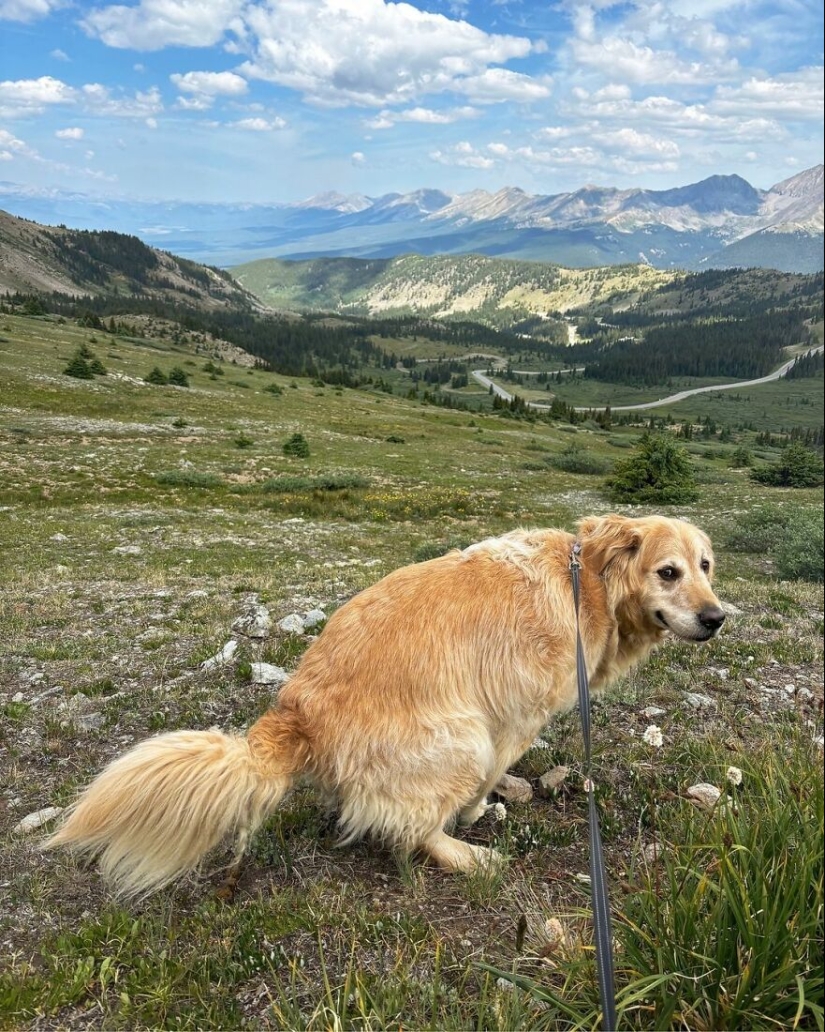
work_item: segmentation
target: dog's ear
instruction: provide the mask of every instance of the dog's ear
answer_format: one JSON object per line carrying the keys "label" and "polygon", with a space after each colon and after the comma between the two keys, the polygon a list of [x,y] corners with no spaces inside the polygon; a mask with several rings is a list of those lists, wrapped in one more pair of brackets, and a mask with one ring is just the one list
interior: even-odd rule
{"label": "dog's ear", "polygon": [[600,517],[587,517],[578,522],[578,537],[582,547],[582,555],[584,560],[601,574],[605,573],[612,563],[623,557],[628,557],[638,550],[641,544],[642,534],[638,521],[616,514]]}

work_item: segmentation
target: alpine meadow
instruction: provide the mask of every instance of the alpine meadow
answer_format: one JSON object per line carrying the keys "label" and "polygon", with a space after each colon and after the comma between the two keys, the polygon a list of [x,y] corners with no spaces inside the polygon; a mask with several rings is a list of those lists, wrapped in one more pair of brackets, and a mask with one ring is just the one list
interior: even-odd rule
{"label": "alpine meadow", "polygon": [[265,713],[336,610],[391,571],[521,528],[574,529],[584,517],[665,515],[690,520],[714,542],[716,592],[727,618],[718,636],[698,645],[669,635],[642,665],[593,701],[594,771],[612,908],[619,1027],[630,1029],[820,1029],[823,1025],[823,342],[822,275],[747,268],[686,273],[631,264],[585,269],[476,256],[280,261],[231,273],[153,250],[132,236],[51,228],[4,216],[0,345],[0,725],[2,872],[0,1026],[11,1029],[593,1029],[601,1022],[593,943],[583,742],[575,708],[542,729],[460,841],[497,850],[503,862],[455,874],[366,838],[340,846],[336,811],[299,785],[249,843],[244,869],[227,879],[234,843],[215,849],[197,875],[140,900],[119,899],[93,862],[41,847],[79,793],[112,760],[148,737],[183,729],[241,734]]}

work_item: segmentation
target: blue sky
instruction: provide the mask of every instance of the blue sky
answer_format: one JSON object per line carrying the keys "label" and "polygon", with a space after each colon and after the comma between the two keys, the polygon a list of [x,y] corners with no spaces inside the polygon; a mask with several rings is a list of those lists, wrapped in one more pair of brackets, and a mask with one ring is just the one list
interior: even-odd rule
{"label": "blue sky", "polygon": [[737,173],[763,189],[823,160],[823,19],[820,0],[657,0],[538,3],[527,0],[430,0],[413,4],[366,0],[145,0],[116,4],[45,0],[0,0],[0,180],[34,191],[69,191],[105,197],[260,203],[294,201],[325,190],[374,195],[428,186],[452,192],[518,186],[532,193],[558,193],[589,184],[662,188],[693,182],[715,173]]}

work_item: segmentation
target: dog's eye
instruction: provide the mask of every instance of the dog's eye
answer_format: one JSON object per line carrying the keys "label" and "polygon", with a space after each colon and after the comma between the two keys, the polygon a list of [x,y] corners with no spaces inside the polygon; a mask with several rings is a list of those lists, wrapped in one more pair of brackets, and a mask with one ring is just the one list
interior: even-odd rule
{"label": "dog's eye", "polygon": [[671,566],[665,566],[657,571],[661,579],[668,581],[674,580],[678,578],[679,574],[678,570]]}
{"label": "dog's eye", "polygon": [[701,562],[701,568],[703,572],[708,573],[710,570],[710,561],[704,558]]}

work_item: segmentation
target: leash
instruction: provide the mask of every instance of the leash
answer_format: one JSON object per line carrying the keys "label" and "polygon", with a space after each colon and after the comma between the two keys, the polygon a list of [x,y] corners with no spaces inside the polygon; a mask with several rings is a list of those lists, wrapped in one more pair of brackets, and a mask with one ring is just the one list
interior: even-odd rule
{"label": "leash", "polygon": [[591,775],[591,734],[589,684],[580,632],[579,611],[581,564],[579,560],[581,546],[577,541],[573,546],[569,562],[576,618],[576,662],[579,706],[585,749],[584,775],[589,807],[590,874],[595,936],[597,978],[605,1032],[615,1032],[617,1025],[614,982],[611,918],[603,856],[598,809],[595,800],[594,784]]}

